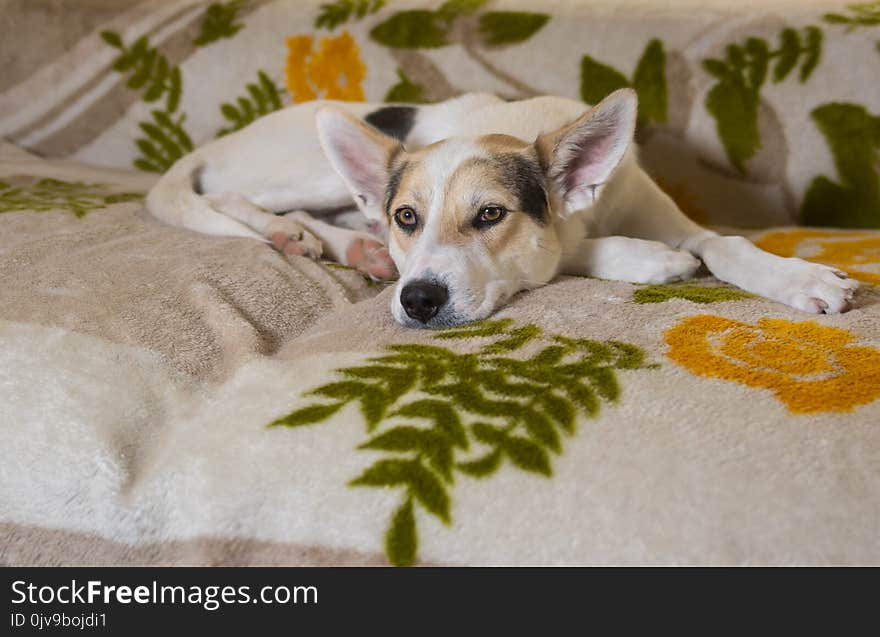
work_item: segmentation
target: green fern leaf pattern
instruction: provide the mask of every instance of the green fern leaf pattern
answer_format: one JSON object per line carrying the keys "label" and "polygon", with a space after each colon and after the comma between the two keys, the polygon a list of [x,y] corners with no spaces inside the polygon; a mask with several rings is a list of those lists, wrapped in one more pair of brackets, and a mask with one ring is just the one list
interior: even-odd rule
{"label": "green fern leaf pattern", "polygon": [[822,47],[822,32],[817,26],[807,26],[801,33],[791,28],[782,29],[778,37],[778,45],[774,50],[761,38],[750,37],[742,44],[733,43],[727,46],[724,59],[710,58],[703,60],[702,67],[717,81],[707,93],[705,105],[709,113],[716,121],[716,129],[731,165],[743,176],[747,173],[745,162],[756,154],[761,145],[758,123],[758,112],[762,89],[769,74],[773,83],[781,83],[800,65],[798,76],[800,83],[806,82],[820,61]]}
{"label": "green fern leaf pattern", "polygon": [[261,70],[257,72],[257,80],[246,85],[247,96],[238,96],[234,103],[230,102],[221,103],[220,110],[222,115],[230,124],[219,130],[217,136],[222,136],[241,129],[248,125],[260,117],[280,109],[282,107],[281,92],[265,71]]}
{"label": "green fern leaf pattern", "polygon": [[752,298],[751,294],[732,287],[718,286],[706,286],[690,284],[657,284],[638,288],[633,295],[633,301],[640,304],[661,303],[676,298],[685,300],[695,303],[706,304]]}
{"label": "green fern leaf pattern", "polygon": [[177,113],[182,91],[181,73],[179,68],[171,65],[166,57],[150,44],[146,35],[139,38],[128,48],[118,34],[111,31],[103,31],[101,36],[105,43],[119,51],[119,55],[113,63],[114,70],[120,73],[131,73],[125,85],[131,90],[143,90],[142,99],[148,103],[155,103],[164,97],[164,106],[151,111],[152,121],[140,122],[138,126],[144,136],[134,140],[141,155],[133,160],[133,166],[143,171],[159,173],[165,172],[176,160],[193,149],[192,139],[182,126],[187,116]]}
{"label": "green fern leaf pattern", "polygon": [[406,566],[411,564],[415,561],[417,552],[417,534],[412,499],[408,498],[393,515],[391,524],[386,534],[386,553],[394,566]]}
{"label": "green fern leaf pattern", "polygon": [[667,121],[666,55],[662,42],[658,39],[652,39],[646,46],[636,66],[631,81],[619,71],[586,55],[581,59],[581,77],[580,86],[581,98],[589,104],[595,104],[610,93],[620,88],[631,87],[635,89],[639,98],[638,122],[640,126],[652,123],[663,123]]}
{"label": "green fern leaf pattern", "polygon": [[175,112],[179,103],[181,87],[179,69],[171,65],[166,57],[155,48],[150,46],[148,38],[144,35],[127,48],[119,35],[112,31],[103,31],[100,36],[106,43],[120,52],[113,64],[113,69],[120,73],[130,73],[126,86],[133,90],[143,90],[143,99],[148,102],[154,102],[165,96],[165,110],[169,113]]}
{"label": "green fern leaf pattern", "polygon": [[134,140],[143,156],[134,160],[135,167],[145,171],[161,173],[171,167],[179,158],[193,150],[193,142],[183,127],[186,115],[181,115],[174,119],[165,112],[158,110],[153,110],[151,114],[154,120],[137,124],[145,136]]}
{"label": "green fern leaf pattern", "polygon": [[880,25],[880,1],[876,0],[872,2],[863,2],[851,4],[846,6],[847,14],[833,13],[827,13],[822,17],[826,22],[839,25],[845,25],[847,33],[859,27],[868,27]]}
{"label": "green fern leaf pattern", "polygon": [[811,117],[818,129],[824,137],[833,157],[837,175],[837,181],[825,175],[816,176],[807,188],[801,210],[803,224],[809,225],[854,228],[880,228],[880,172],[877,167],[880,154],[880,114],[874,115],[863,105],[844,102],[833,102],[817,106],[811,113]]}
{"label": "green fern leaf pattern", "polygon": [[461,352],[435,345],[389,344],[384,355],[368,358],[363,365],[335,370],[339,378],[304,394],[321,399],[274,420],[270,425],[291,427],[318,424],[349,406],[358,406],[370,437],[357,448],[381,456],[348,484],[354,487],[393,488],[401,491],[401,503],[393,514],[385,538],[386,554],[393,565],[410,565],[417,559],[419,511],[449,524],[452,520],[452,491],[456,474],[479,479],[487,478],[506,465],[537,476],[552,477],[554,457],[564,452],[564,438],[575,434],[578,417],[596,417],[603,403],[615,402],[621,393],[616,370],[647,368],[642,350],[632,344],[548,335],[536,324],[516,325],[509,319],[482,321],[436,333],[437,342],[464,341],[482,343],[477,351]]}
{"label": "green fern leaf pattern", "polygon": [[427,102],[424,87],[412,81],[405,75],[401,69],[397,69],[397,73],[399,78],[399,82],[391,87],[387,92],[384,98],[384,102],[423,103]]}
{"label": "green fern leaf pattern", "polygon": [[[370,36],[374,41],[389,47],[403,49],[427,49],[444,47],[459,40],[459,19],[471,16],[485,4],[487,0],[448,0],[436,10],[422,9],[410,9],[397,12],[371,29]],[[477,25],[477,33],[483,46],[490,47],[506,46],[523,42],[541,30],[550,18],[549,14],[513,11],[489,11],[475,17]]]}
{"label": "green fern leaf pattern", "polygon": [[40,179],[35,182],[29,178],[26,183],[15,185],[0,181],[0,213],[26,211],[48,212],[53,211],[68,211],[80,218],[92,211],[102,209],[112,204],[142,200],[144,193],[124,192],[112,192],[104,184],[91,184],[47,178]]}
{"label": "green fern leaf pattern", "polygon": [[314,23],[314,28],[332,30],[353,18],[359,20],[380,10],[385,4],[387,0],[336,0],[322,5]]}
{"label": "green fern leaf pattern", "polygon": [[218,40],[232,37],[242,29],[244,25],[236,21],[239,16],[239,12],[245,4],[244,0],[231,0],[226,2],[215,2],[208,6],[203,16],[199,33],[192,43],[197,46],[205,46]]}

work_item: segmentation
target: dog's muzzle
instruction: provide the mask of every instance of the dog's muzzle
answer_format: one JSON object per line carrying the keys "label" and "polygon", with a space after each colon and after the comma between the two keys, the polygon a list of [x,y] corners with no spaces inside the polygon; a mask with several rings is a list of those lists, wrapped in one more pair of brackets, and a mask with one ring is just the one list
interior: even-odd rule
{"label": "dog's muzzle", "polygon": [[424,280],[417,280],[406,284],[400,292],[400,303],[408,316],[422,323],[426,323],[438,313],[448,300],[448,288],[444,285]]}

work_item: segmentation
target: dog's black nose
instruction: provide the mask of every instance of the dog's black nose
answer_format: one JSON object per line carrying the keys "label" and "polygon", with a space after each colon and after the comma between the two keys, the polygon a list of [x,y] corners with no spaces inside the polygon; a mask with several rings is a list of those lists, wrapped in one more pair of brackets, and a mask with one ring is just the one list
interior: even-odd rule
{"label": "dog's black nose", "polygon": [[445,286],[427,281],[414,281],[404,286],[400,295],[401,303],[406,313],[412,318],[425,323],[433,317],[446,302],[448,298],[448,291]]}

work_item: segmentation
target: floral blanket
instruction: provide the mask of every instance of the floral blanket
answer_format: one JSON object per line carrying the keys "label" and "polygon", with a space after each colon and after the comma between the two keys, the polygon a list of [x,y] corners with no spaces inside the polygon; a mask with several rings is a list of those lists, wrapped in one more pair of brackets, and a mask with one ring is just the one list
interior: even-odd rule
{"label": "floral blanket", "polygon": [[[879,92],[880,20],[877,3],[755,1],[693,3],[451,0],[430,3],[389,0],[77,2],[75,12],[46,0],[11,2],[2,15],[0,143],[0,564],[875,564],[880,562],[880,264]],[[207,237],[160,225],[144,211],[143,197],[161,171],[190,148],[289,103],[321,97],[399,101],[436,100],[464,90],[488,90],[512,97],[554,92],[590,101],[623,84],[641,95],[640,135],[647,167],[688,213],[703,223],[746,226],[756,243],[774,253],[830,263],[862,281],[852,312],[812,317],[705,278],[677,285],[642,285],[569,277],[522,295],[488,321],[436,332],[406,330],[391,320],[388,290],[343,267],[278,254],[251,240]]]}
{"label": "floral blanket", "polygon": [[594,103],[617,87],[632,86],[640,97],[639,134],[645,166],[690,215],[702,222],[748,227],[788,224],[855,228],[880,227],[880,178],[877,153],[880,146],[880,3],[831,0],[700,0],[659,3],[649,0],[567,0],[550,4],[531,0],[202,0],[81,1],[65,11],[49,0],[17,0],[3,14],[2,76],[0,80],[0,136],[38,154],[159,173],[198,144],[242,127],[256,118],[288,104],[317,98],[407,102],[436,101],[467,91],[490,91],[513,99],[552,93]]}

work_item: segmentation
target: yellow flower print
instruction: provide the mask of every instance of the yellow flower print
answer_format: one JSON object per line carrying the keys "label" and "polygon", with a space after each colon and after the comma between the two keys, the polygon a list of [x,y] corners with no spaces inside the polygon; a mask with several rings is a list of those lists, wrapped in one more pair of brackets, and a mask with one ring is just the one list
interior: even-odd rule
{"label": "yellow flower print", "polygon": [[697,375],[742,383],[750,387],[769,389],[792,413],[803,414],[831,411],[844,412],[880,398],[880,348],[852,345],[856,337],[848,331],[811,322],[794,322],[782,319],[763,318],[753,325],[713,315],[697,315],[685,319],[665,333],[665,339],[670,348],[666,356]]}
{"label": "yellow flower print", "polygon": [[286,71],[286,83],[291,95],[293,102],[304,102],[320,98],[347,101],[365,101],[365,95],[361,84],[366,76],[366,68],[361,59],[357,43],[348,31],[344,31],[339,36],[322,38],[315,49],[313,36],[301,35],[290,37],[286,40],[288,52]]}
{"label": "yellow flower print", "polygon": [[770,232],[755,241],[758,246],[772,253],[787,257],[796,256],[829,265],[845,271],[852,277],[867,283],[880,285],[880,233],[867,231],[845,231],[796,229],[792,230]]}

